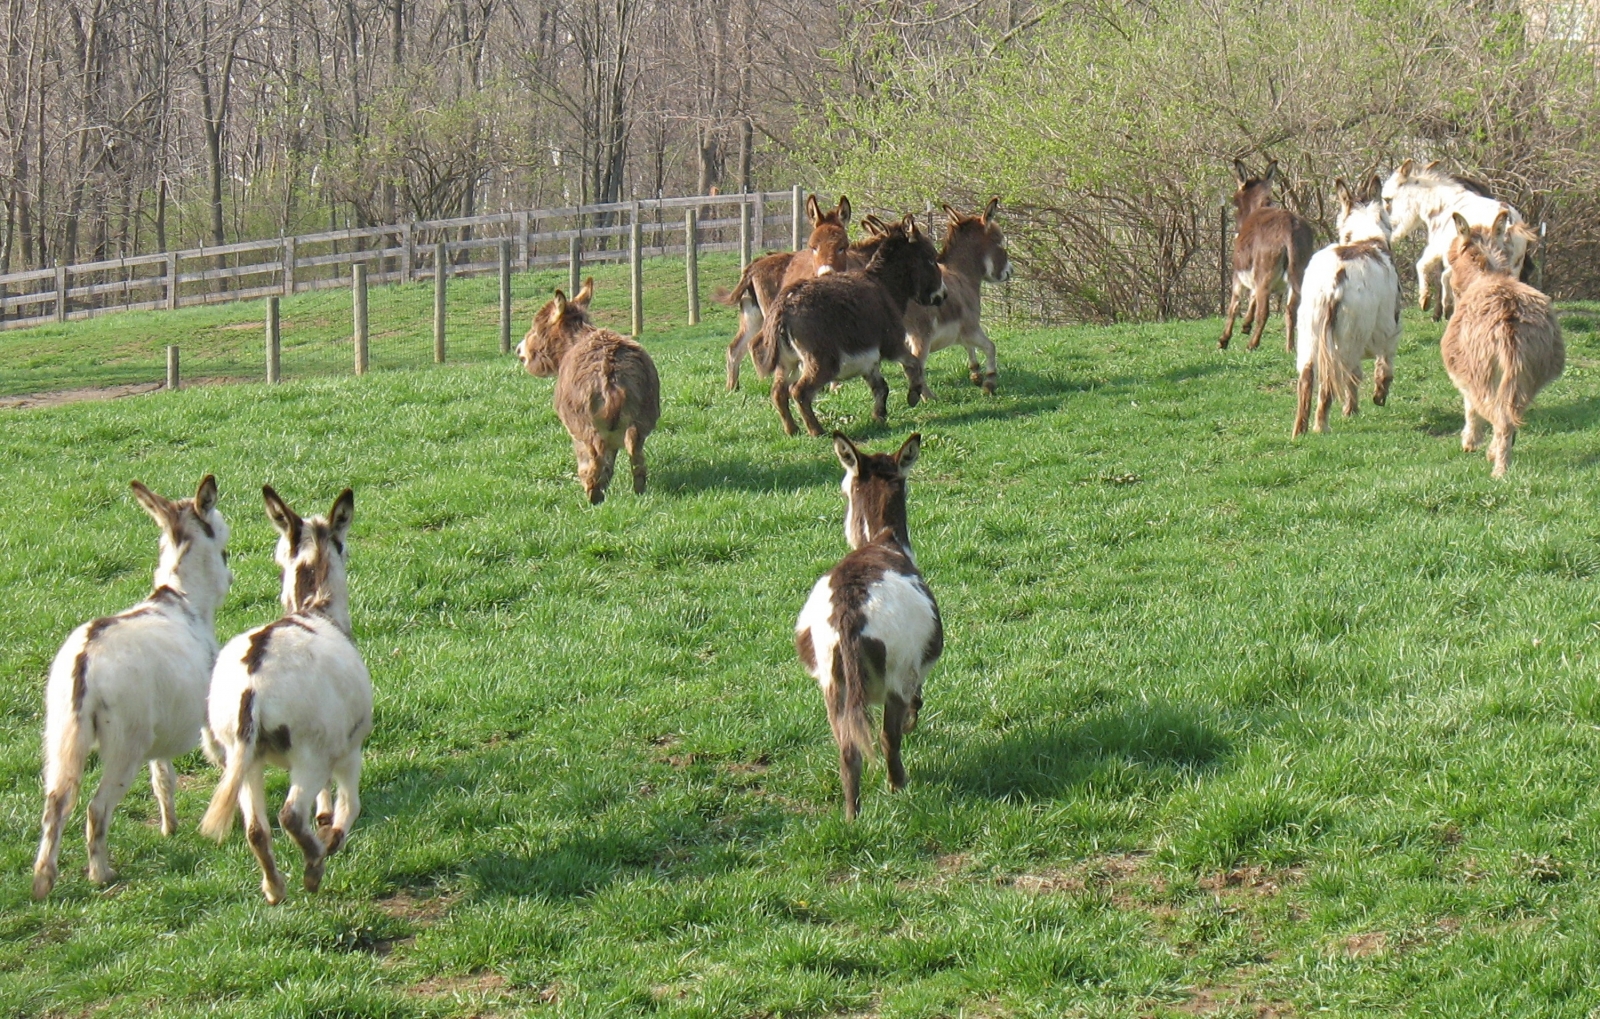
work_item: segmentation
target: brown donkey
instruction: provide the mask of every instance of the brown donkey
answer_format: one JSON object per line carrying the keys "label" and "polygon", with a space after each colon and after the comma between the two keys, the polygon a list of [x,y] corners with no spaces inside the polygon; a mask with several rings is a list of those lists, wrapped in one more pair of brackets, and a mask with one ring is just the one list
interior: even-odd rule
{"label": "brown donkey", "polygon": [[1472,226],[1459,212],[1453,215],[1457,234],[1450,244],[1448,260],[1457,297],[1455,310],[1439,344],[1445,369],[1463,399],[1465,422],[1462,434],[1462,449],[1474,453],[1481,442],[1480,420],[1488,420],[1494,432],[1488,451],[1494,478],[1505,475],[1517,429],[1536,394],[1564,370],[1564,343],[1548,297],[1510,275],[1506,253],[1509,214],[1502,211],[1490,228]]}
{"label": "brown donkey", "polygon": [[813,228],[805,247],[797,251],[769,254],[753,261],[746,268],[733,292],[717,294],[718,302],[740,308],[739,328],[727,349],[727,390],[738,390],[740,367],[745,354],[762,328],[765,311],[783,288],[798,279],[865,266],[867,257],[850,258],[847,228],[853,212],[848,197],[841,195],[834,209],[823,211],[815,194],[807,199],[807,213]]}
{"label": "brown donkey", "polygon": [[555,410],[573,439],[580,480],[592,505],[602,503],[613,474],[617,451],[625,447],[630,457],[635,494],[644,493],[647,476],[643,445],[659,419],[659,378],[651,357],[639,344],[616,333],[593,326],[588,315],[594,282],[590,277],[570,302],[560,289],[537,314],[517,353],[529,374],[542,377],[557,375],[554,397]]}
{"label": "brown donkey", "polygon": [[853,550],[816,583],[796,622],[795,643],[799,658],[821,688],[838,749],[846,819],[858,814],[861,770],[873,744],[867,706],[882,705],[882,740],[891,791],[905,787],[908,778],[901,757],[902,736],[915,728],[923,701],[921,688],[943,650],[943,629],[938,607],[914,560],[907,526],[906,479],[919,454],[921,438],[914,434],[892,455],[864,453],[842,434],[834,432],[835,451],[845,469],[846,537]]}
{"label": "brown donkey", "polygon": [[1278,164],[1274,159],[1261,178],[1252,178],[1242,162],[1236,159],[1233,165],[1237,188],[1233,198],[1238,226],[1233,253],[1234,280],[1225,328],[1218,345],[1221,350],[1229,346],[1243,290],[1251,293],[1251,303],[1247,323],[1253,316],[1253,330],[1247,349],[1254,350],[1259,344],[1269,313],[1270,294],[1281,286],[1285,288],[1286,349],[1292,354],[1295,349],[1295,330],[1303,276],[1314,249],[1314,235],[1310,224],[1300,216],[1273,204],[1271,190]]}
{"label": "brown donkey", "polygon": [[798,281],[783,290],[772,306],[754,350],[757,368],[762,375],[776,375],[771,396],[789,435],[797,431],[789,409],[790,383],[810,435],[823,434],[812,408],[813,395],[830,382],[864,375],[874,393],[874,420],[886,421],[888,388],[879,368],[882,360],[898,361],[905,369],[910,388],[908,399],[913,406],[920,400],[921,364],[906,346],[905,315],[908,303],[937,304],[944,300],[946,288],[933,246],[909,214],[902,222],[889,226],[867,266],[859,271],[835,272]]}
{"label": "brown donkey", "polygon": [[[1001,199],[994,196],[980,214],[966,216],[947,205],[948,228],[939,261],[948,295],[944,303],[935,308],[913,303],[906,311],[907,344],[923,370],[920,397],[931,399],[933,395],[926,383],[925,366],[930,353],[958,344],[966,347],[970,380],[992,395],[997,385],[996,348],[980,324],[981,282],[1001,283],[1011,279],[1012,269],[1002,232],[993,221]],[[978,348],[986,353],[986,370],[980,374],[977,353]]]}

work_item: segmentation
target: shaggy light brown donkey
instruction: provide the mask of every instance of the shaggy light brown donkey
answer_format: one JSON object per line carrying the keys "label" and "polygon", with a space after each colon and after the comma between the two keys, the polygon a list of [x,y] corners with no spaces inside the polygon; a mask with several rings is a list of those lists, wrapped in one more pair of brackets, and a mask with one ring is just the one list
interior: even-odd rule
{"label": "shaggy light brown donkey", "polygon": [[1461,440],[1464,451],[1475,452],[1481,442],[1480,421],[1487,420],[1494,429],[1488,452],[1494,478],[1505,475],[1516,433],[1535,394],[1564,371],[1564,343],[1548,297],[1511,276],[1505,254],[1509,215],[1503,211],[1489,228],[1472,226],[1459,212],[1454,217],[1457,235],[1450,245],[1448,259],[1457,296],[1456,307],[1440,343],[1444,367],[1463,398],[1465,422]]}
{"label": "shaggy light brown donkey", "polygon": [[643,444],[659,419],[659,378],[651,357],[637,342],[593,325],[588,313],[594,285],[591,277],[570,302],[561,290],[538,312],[517,353],[529,373],[540,377],[557,376],[554,397],[555,411],[572,436],[580,480],[592,505],[602,503],[611,479],[618,450],[625,447],[631,460],[635,494],[644,493],[647,475]]}

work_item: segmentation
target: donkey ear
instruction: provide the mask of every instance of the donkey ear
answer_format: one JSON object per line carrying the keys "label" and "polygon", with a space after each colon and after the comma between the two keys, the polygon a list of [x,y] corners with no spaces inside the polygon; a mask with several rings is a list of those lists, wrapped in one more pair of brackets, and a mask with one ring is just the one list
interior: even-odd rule
{"label": "donkey ear", "polygon": [[336,499],[329,510],[328,519],[333,535],[337,542],[342,546],[349,528],[353,519],[354,507],[353,491],[347,487]]}
{"label": "donkey ear", "polygon": [[841,432],[835,431],[833,435],[835,452],[840,462],[847,472],[853,474],[858,473],[859,452],[850,439]]}
{"label": "donkey ear", "polygon": [[270,485],[264,485],[262,491],[267,514],[275,529],[289,540],[291,546],[298,547],[304,522],[287,504]]}
{"label": "donkey ear", "polygon": [[912,433],[895,455],[895,460],[902,478],[907,475],[916,462],[920,454],[921,438],[920,433]]}
{"label": "donkey ear", "polygon": [[1243,186],[1250,177],[1248,170],[1240,159],[1233,159],[1232,171],[1236,181],[1239,186]]}
{"label": "donkey ear", "polygon": [[1496,236],[1503,238],[1509,225],[1509,209],[1503,207],[1497,215],[1492,225],[1492,229]]}
{"label": "donkey ear", "polygon": [[1429,171],[1433,170],[1439,166],[1442,160],[1435,159],[1424,166],[1424,170]]}
{"label": "donkey ear", "polygon": [[130,486],[136,499],[149,515],[170,535],[176,537],[180,513],[177,506],[170,500],[150,490],[139,480],[131,480]]}
{"label": "donkey ear", "polygon": [[993,196],[989,201],[983,213],[983,221],[986,226],[992,222],[996,214],[1001,201],[1000,196]]}
{"label": "donkey ear", "polygon": [[808,197],[806,204],[806,212],[810,222],[814,225],[820,221],[822,215],[816,194],[813,194]]}
{"label": "donkey ear", "polygon": [[901,228],[909,235],[914,235],[917,230],[916,214],[907,212],[904,216],[900,224]]}
{"label": "donkey ear", "polygon": [[1382,196],[1382,182],[1378,174],[1373,173],[1368,180],[1366,187],[1366,196],[1369,201],[1379,200]]}
{"label": "donkey ear", "polygon": [[1403,183],[1409,179],[1415,166],[1415,161],[1407,157],[1396,170],[1396,175],[1398,183]]}
{"label": "donkey ear", "polygon": [[594,288],[594,281],[593,277],[586,278],[582,287],[572,299],[572,303],[584,308],[588,307],[592,299]]}
{"label": "donkey ear", "polygon": [[848,224],[850,222],[852,213],[852,206],[847,196],[841,194],[838,201],[837,208],[839,217],[842,223]]}
{"label": "donkey ear", "polygon": [[1461,213],[1457,212],[1452,215],[1458,235],[1462,238],[1465,239],[1470,237],[1472,229],[1471,225]]}
{"label": "donkey ear", "polygon": [[554,318],[558,320],[563,316],[568,304],[568,300],[564,292],[560,289],[556,289],[550,306],[554,314]]}
{"label": "donkey ear", "polygon": [[947,216],[950,229],[955,228],[960,222],[962,218],[961,214],[955,209],[947,203],[942,203],[941,206]]}
{"label": "donkey ear", "polygon": [[1262,178],[1263,182],[1269,184],[1275,179],[1278,167],[1278,163],[1275,159],[1270,161]]}
{"label": "donkey ear", "polygon": [[1354,198],[1345,180],[1341,177],[1335,179],[1335,190],[1342,209],[1342,214],[1348,215],[1354,204]]}
{"label": "donkey ear", "polygon": [[207,516],[215,506],[218,498],[218,491],[216,481],[213,475],[208,474],[203,478],[198,487],[193,502],[195,512],[202,517]]}

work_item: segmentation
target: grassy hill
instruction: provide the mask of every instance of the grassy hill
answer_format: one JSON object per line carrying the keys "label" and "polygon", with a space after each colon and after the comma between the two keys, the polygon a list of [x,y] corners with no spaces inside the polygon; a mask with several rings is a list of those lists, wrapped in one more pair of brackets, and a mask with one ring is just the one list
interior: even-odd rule
{"label": "grassy hill", "polygon": [[[307,379],[211,387],[0,415],[0,978],[0,1015],[1116,1016],[1291,1015],[1587,1016],[1600,1002],[1600,691],[1597,686],[1599,344],[1582,317],[1568,319],[1569,370],[1536,404],[1503,483],[1457,447],[1460,407],[1438,361],[1436,328],[1409,321],[1390,405],[1291,444],[1292,376],[1276,327],[1261,351],[1215,351],[1216,323],[997,331],[1002,392],[989,399],[967,384],[959,352],[937,354],[930,378],[941,399],[907,411],[897,371],[889,427],[873,426],[860,382],[821,399],[818,413],[876,449],[924,433],[910,504],[912,539],[945,615],[948,643],[906,754],[913,785],[893,797],[872,768],[858,824],[840,820],[835,759],[819,695],[794,658],[790,628],[811,583],[843,553],[839,470],[826,441],[784,438],[759,384],[722,392],[723,311],[705,325],[647,334],[664,379],[664,420],[650,442],[651,492],[586,506],[544,381],[489,353],[444,368]],[[222,638],[276,615],[277,575],[257,490],[268,480],[300,510],[321,510],[346,483],[358,493],[351,566],[355,628],[378,693],[358,827],[315,898],[298,890],[299,857],[280,835],[291,898],[267,908],[242,836],[216,848],[193,831],[216,774],[197,754],[181,760],[180,834],[161,839],[147,787],[130,794],[110,834],[119,883],[99,891],[82,878],[81,805],[63,849],[61,886],[43,906],[27,895],[37,833],[42,677],[71,626],[141,598],[155,560],[155,530],[126,493],[129,477],[180,495],[208,470],[220,478],[238,578],[217,627]],[[107,319],[57,330],[58,346],[177,342],[198,352],[258,310],[229,308]],[[427,337],[426,291],[374,292],[373,329]],[[73,382],[62,366],[39,365],[24,391]],[[615,322],[626,292],[603,281],[598,301]],[[349,306],[324,300],[330,345]],[[0,365],[15,362],[24,334],[3,335]],[[519,280],[523,312],[550,281]]]}

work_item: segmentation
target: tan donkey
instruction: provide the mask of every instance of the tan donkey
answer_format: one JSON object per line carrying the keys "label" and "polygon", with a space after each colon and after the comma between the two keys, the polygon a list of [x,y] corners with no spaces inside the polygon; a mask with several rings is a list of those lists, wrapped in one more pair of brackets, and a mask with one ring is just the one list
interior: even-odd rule
{"label": "tan donkey", "polygon": [[1444,365],[1464,404],[1463,450],[1474,453],[1481,442],[1481,421],[1488,420],[1494,432],[1488,451],[1493,477],[1504,477],[1517,430],[1537,393],[1564,370],[1564,342],[1548,296],[1513,277],[1506,253],[1509,214],[1502,210],[1491,227],[1475,227],[1460,213],[1453,214],[1457,235],[1449,246],[1448,261],[1457,298],[1455,310],[1439,344]]}
{"label": "tan donkey", "polygon": [[648,479],[643,445],[660,417],[660,386],[657,371],[648,353],[635,341],[593,325],[588,314],[594,286],[590,277],[570,302],[561,290],[537,313],[517,352],[528,373],[541,377],[556,376],[553,405],[572,438],[581,482],[591,504],[603,503],[619,449],[626,448],[631,462],[634,493],[643,494]]}
{"label": "tan donkey", "polygon": [[[996,349],[980,322],[982,282],[1003,283],[1011,278],[1012,270],[1003,235],[994,220],[1001,199],[994,196],[980,214],[968,216],[944,205],[949,220],[945,241],[938,259],[947,291],[946,301],[936,307],[918,304],[908,306],[905,317],[908,347],[924,369],[930,353],[958,344],[966,348],[971,382],[993,395],[997,384]],[[923,377],[921,397],[931,399],[933,395]],[[982,349],[986,358],[985,370],[980,372],[977,351]]]}

